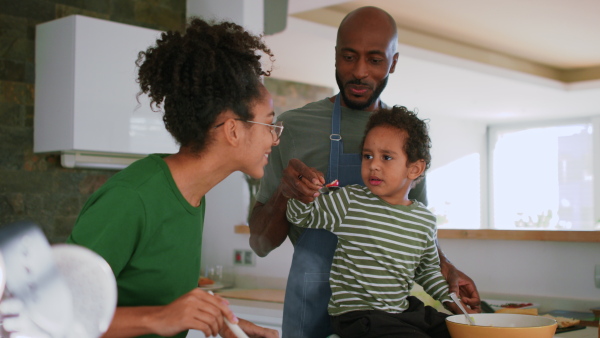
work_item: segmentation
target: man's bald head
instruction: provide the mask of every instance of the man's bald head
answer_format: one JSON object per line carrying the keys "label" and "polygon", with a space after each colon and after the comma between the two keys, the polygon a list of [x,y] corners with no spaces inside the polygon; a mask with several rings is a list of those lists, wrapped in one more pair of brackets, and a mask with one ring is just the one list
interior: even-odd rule
{"label": "man's bald head", "polygon": [[355,34],[360,31],[371,30],[381,32],[381,34],[387,34],[393,45],[393,52],[395,53],[397,49],[397,42],[398,36],[396,23],[393,17],[385,11],[379,8],[371,6],[365,6],[357,9],[347,14],[340,24],[337,34],[337,44],[340,44],[340,39],[342,39],[345,34]]}
{"label": "man's bald head", "polygon": [[389,74],[394,72],[399,55],[397,51],[398,44],[397,39],[397,29],[394,19],[386,12],[376,7],[368,6],[356,9],[347,15],[341,23],[338,32],[335,50],[336,54],[336,81],[340,90],[342,105],[357,110],[367,110],[372,111],[380,106],[379,96],[386,86]]}

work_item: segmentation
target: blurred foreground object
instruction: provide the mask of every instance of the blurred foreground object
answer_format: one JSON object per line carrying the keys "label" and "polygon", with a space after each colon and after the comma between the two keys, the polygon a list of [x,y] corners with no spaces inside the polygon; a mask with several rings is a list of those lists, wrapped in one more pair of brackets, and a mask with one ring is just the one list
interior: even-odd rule
{"label": "blurred foreground object", "polygon": [[32,222],[20,222],[11,224],[0,229],[0,254],[4,257],[6,272],[6,294],[0,305],[0,313],[3,318],[3,333],[11,337],[50,338],[93,338],[101,336],[108,328],[116,307],[117,294],[115,278],[109,266],[103,258],[86,248],[74,245],[62,244],[51,247],[39,227]]}

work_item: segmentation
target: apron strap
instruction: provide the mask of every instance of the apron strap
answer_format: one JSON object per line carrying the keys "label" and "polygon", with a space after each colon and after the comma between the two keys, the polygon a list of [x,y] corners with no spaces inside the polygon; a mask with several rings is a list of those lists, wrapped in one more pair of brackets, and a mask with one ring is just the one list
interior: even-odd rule
{"label": "apron strap", "polygon": [[340,133],[341,127],[341,106],[340,93],[336,97],[332,114],[331,132],[330,139],[330,151],[329,166],[327,178],[327,182],[331,182],[339,177],[338,168],[339,168],[340,142],[342,138]]}

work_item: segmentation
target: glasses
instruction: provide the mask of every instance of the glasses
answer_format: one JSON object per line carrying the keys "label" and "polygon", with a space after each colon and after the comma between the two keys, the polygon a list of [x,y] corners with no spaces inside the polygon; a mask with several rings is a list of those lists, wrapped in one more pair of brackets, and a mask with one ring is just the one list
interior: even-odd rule
{"label": "glasses", "polygon": [[[273,140],[274,142],[278,141],[284,129],[282,120],[272,124],[268,124],[259,122],[240,119],[234,119],[236,120],[248,123],[250,123],[262,125],[269,127],[272,135],[273,136]],[[213,127],[216,128],[222,126],[226,122],[223,122]]]}

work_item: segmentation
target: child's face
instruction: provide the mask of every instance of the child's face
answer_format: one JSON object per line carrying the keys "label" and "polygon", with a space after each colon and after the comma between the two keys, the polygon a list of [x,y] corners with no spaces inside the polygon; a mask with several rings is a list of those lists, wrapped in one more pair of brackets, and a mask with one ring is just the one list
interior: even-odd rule
{"label": "child's face", "polygon": [[388,203],[396,205],[410,205],[407,195],[411,184],[415,177],[411,165],[407,163],[407,156],[404,150],[405,141],[407,137],[407,132],[389,126],[379,126],[370,130],[366,136],[362,152],[362,163],[361,172],[362,178],[367,188]]}

